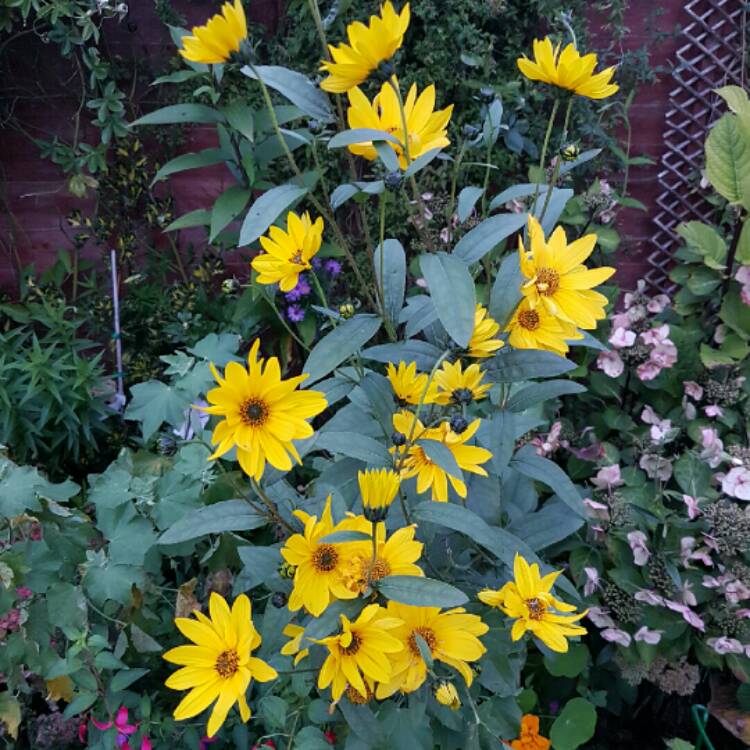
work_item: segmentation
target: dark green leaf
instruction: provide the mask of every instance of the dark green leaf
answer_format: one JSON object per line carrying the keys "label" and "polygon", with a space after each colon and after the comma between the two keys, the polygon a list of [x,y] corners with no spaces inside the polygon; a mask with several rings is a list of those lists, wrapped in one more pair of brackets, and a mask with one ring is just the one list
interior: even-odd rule
{"label": "dark green leaf", "polygon": [[152,185],[168,176],[182,171],[210,166],[225,162],[225,154],[221,149],[211,148],[200,152],[183,154],[170,160],[159,169],[152,181]]}
{"label": "dark green leaf", "polygon": [[403,306],[406,283],[406,257],[403,247],[399,241],[394,239],[386,239],[383,244],[382,251],[380,245],[375,249],[373,264],[377,282],[383,293],[385,304],[386,313],[390,321],[396,324]]}
{"label": "dark green leaf", "polygon": [[254,202],[247,214],[240,229],[239,246],[245,246],[255,241],[268,230],[278,217],[294,203],[308,193],[307,188],[292,184],[285,184],[273,188],[267,191]]}
{"label": "dark green leaf", "polygon": [[213,242],[219,233],[242,212],[251,197],[252,191],[248,189],[237,186],[232,186],[219,196],[212,207],[210,225],[209,242]]}
{"label": "dark green leaf", "polygon": [[399,575],[391,575],[380,579],[377,583],[377,588],[380,593],[387,598],[407,605],[418,606],[449,608],[459,606],[467,602],[468,598],[462,591],[449,584],[436,580],[417,576]]}
{"label": "dark green leaf", "polygon": [[506,350],[502,350],[487,364],[488,378],[491,382],[512,383],[537,378],[553,377],[570,371],[576,368],[575,363],[551,352],[536,350],[511,349],[506,346]]}
{"label": "dark green leaf", "polygon": [[520,270],[518,251],[514,251],[503,259],[492,287],[488,311],[490,315],[500,326],[502,331],[512,316],[514,311],[522,297],[521,288],[524,278]]}
{"label": "dark green leaf", "polygon": [[582,698],[574,698],[567,702],[562,712],[555,720],[551,728],[550,737],[556,750],[575,750],[593,737],[597,721],[596,710],[590,702]]}
{"label": "dark green leaf", "polygon": [[565,395],[576,394],[586,392],[586,387],[570,380],[553,380],[555,379],[529,385],[516,393],[508,401],[507,408],[515,412],[521,412],[541,402]]}
{"label": "dark green leaf", "polygon": [[159,545],[177,544],[211,534],[251,530],[267,524],[267,519],[242,500],[227,500],[193,510],[161,535],[158,540]]}
{"label": "dark green leaf", "polygon": [[129,128],[145,125],[207,123],[220,123],[224,121],[223,115],[218,111],[203,104],[191,103],[181,103],[164,107],[154,111],[130,123]]}
{"label": "dark green leaf", "polygon": [[461,238],[453,250],[452,255],[461,259],[464,263],[468,264],[478,261],[497,246],[505,239],[525,226],[527,219],[527,213],[506,213],[493,216],[483,221]]}

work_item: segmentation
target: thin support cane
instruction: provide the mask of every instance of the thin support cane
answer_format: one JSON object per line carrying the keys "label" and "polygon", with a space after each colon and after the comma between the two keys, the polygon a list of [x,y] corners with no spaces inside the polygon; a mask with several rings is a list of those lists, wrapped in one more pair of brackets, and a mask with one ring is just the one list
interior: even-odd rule
{"label": "thin support cane", "polygon": [[122,356],[122,346],[120,324],[119,295],[119,288],[117,270],[116,250],[112,249],[110,253],[112,284],[113,312],[113,319],[114,331],[113,338],[115,342],[115,352],[117,372],[116,371],[117,391],[119,398],[124,404],[124,386]]}

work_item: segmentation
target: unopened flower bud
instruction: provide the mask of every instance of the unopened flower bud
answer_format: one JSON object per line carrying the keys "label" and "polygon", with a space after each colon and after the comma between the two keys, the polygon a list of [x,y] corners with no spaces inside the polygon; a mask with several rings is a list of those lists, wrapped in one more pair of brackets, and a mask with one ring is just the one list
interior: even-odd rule
{"label": "unopened flower bud", "polygon": [[403,179],[402,173],[398,171],[389,172],[385,177],[384,182],[385,186],[388,190],[395,191],[399,189],[402,183]]}
{"label": "unopened flower bud", "polygon": [[402,433],[398,432],[394,432],[391,437],[391,440],[394,445],[398,447],[403,446],[406,442],[406,436]]}
{"label": "unopened flower bud", "polygon": [[452,417],[450,421],[450,427],[453,432],[457,434],[461,434],[467,429],[468,423],[466,419],[461,415],[457,414]]}

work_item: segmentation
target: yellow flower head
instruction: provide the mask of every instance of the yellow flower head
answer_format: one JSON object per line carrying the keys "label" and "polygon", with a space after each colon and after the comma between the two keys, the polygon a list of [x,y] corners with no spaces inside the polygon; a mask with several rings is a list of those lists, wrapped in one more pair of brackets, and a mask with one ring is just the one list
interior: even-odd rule
{"label": "yellow flower head", "polygon": [[363,677],[376,682],[388,682],[391,678],[392,672],[389,656],[404,648],[401,642],[390,633],[401,623],[391,617],[386,617],[384,609],[375,603],[364,608],[354,623],[341,614],[341,633],[315,641],[328,647],[329,653],[319,673],[318,688],[322,690],[332,684],[332,698],[337,702],[349,685],[366,700],[369,696],[368,688]]}
{"label": "yellow flower head", "polygon": [[284,635],[291,639],[281,648],[280,652],[282,655],[293,656],[295,657],[293,662],[295,666],[303,659],[309,655],[309,648],[302,648],[302,641],[305,631],[304,627],[290,623],[282,631]]}
{"label": "yellow flower head", "polygon": [[598,321],[604,319],[608,298],[592,289],[611,277],[616,270],[610,266],[589,270],[583,263],[593,251],[597,240],[596,234],[589,234],[568,244],[564,229],[558,226],[547,241],[542,228],[534,217],[529,214],[528,231],[530,250],[525,250],[523,239],[519,239],[520,271],[527,280],[521,290],[532,308],[544,306],[549,313],[563,321],[581,329],[595,329]]}
{"label": "yellow flower head", "polygon": [[300,217],[295,212],[287,212],[287,232],[276,226],[271,226],[267,236],[262,236],[259,241],[265,252],[258,255],[252,261],[252,268],[258,273],[257,282],[263,284],[279,284],[281,292],[288,292],[297,285],[300,273],[312,268],[310,261],[321,248],[324,220],[319,216],[314,223],[307,211]]}
{"label": "yellow flower head", "polygon": [[440,466],[431,460],[422,446],[415,443],[419,440],[426,439],[439,441],[450,450],[459,468],[486,477],[487,473],[480,465],[492,458],[492,453],[484,448],[464,444],[476,433],[481,421],[479,418],[471,422],[461,434],[455,433],[447,422],[442,422],[435,428],[427,428],[418,420],[409,412],[403,411],[394,414],[393,424],[396,431],[408,437],[413,434],[413,445],[391,448],[392,452],[401,454],[407,452],[402,464],[402,479],[417,477],[417,492],[422,493],[430,489],[432,501],[448,502],[448,481],[459,496],[465,498],[467,494],[467,488],[462,478],[449,474]]}
{"label": "yellow flower head", "polygon": [[199,408],[205,412],[223,417],[212,433],[212,442],[219,445],[209,459],[216,459],[236,447],[238,460],[243,471],[258,481],[263,474],[266,461],[279,470],[287,471],[293,467],[290,455],[299,463],[299,455],[292,441],[307,438],[313,435],[313,427],[306,421],[322,412],[328,404],[321,392],[295,389],[306,379],[307,374],[282,380],[278,357],[269,357],[266,364],[258,355],[260,340],[256,339],[249,352],[247,370],[237,362],[228,362],[223,379],[211,362],[211,370],[219,386],[207,392],[207,399],[212,406]]}
{"label": "yellow flower head", "polygon": [[261,639],[252,622],[250,601],[244,593],[236,598],[231,611],[224,597],[212,592],[209,604],[210,618],[197,611],[193,612],[196,618],[176,618],[175,623],[182,634],[195,644],[179,646],[166,652],[162,657],[169,662],[182,666],[166,680],[166,687],[177,690],[190,690],[174,710],[175,720],[190,719],[205,710],[212,702],[216,701],[208,722],[207,733],[211,738],[218,732],[233,705],[237,702],[242,720],[247,723],[251,714],[245,697],[252,679],[263,682],[275,679],[278,673],[265,662],[250,655],[260,644]]}
{"label": "yellow flower head", "polygon": [[582,335],[573,325],[552,315],[543,305],[532,308],[527,298],[523,298],[517,307],[505,330],[509,333],[509,342],[513,348],[546,350],[562,356],[568,352],[569,348],[567,341],[581,339]]}
{"label": "yellow flower head", "polygon": [[485,375],[478,364],[471,364],[464,370],[461,362],[450,363],[446,361],[434,376],[434,382],[437,386],[438,392],[434,402],[441,405],[457,404],[462,405],[485,398],[492,385],[491,383],[481,383]]}
{"label": "yellow flower head", "polygon": [[438,703],[455,711],[461,707],[461,701],[455,686],[451,683],[443,681],[435,688],[434,696]]}
{"label": "yellow flower head", "polygon": [[504,346],[504,342],[496,337],[500,329],[499,325],[494,319],[490,317],[486,308],[478,303],[475,310],[474,328],[467,348],[467,352],[470,357],[479,358],[487,358],[492,357],[497,350]]}
{"label": "yellow flower head", "polygon": [[405,646],[391,656],[393,677],[388,681],[382,681],[376,692],[377,699],[383,699],[398,691],[408,693],[418,689],[426,680],[427,666],[422,656],[416,636],[420,636],[430,651],[434,660],[441,661],[456,669],[470,686],[474,677],[469,662],[478,661],[487,650],[478,638],[489,630],[479,616],[466,613],[462,607],[442,612],[436,607],[424,607],[412,606],[389,601],[387,607],[388,616],[402,622],[391,633]]}
{"label": "yellow flower head", "polygon": [[357,548],[356,543],[343,543],[337,544],[318,541],[323,537],[341,529],[343,524],[333,525],[331,513],[331,499],[329,495],[321,519],[300,510],[294,511],[294,515],[305,525],[303,533],[290,536],[281,550],[281,554],[288,563],[295,566],[294,585],[288,604],[290,610],[296,611],[303,607],[316,618],[324,611],[332,600],[356,598],[356,594],[345,587],[342,576],[342,568],[349,554]]}
{"label": "yellow flower head", "polygon": [[[436,98],[435,85],[429,85],[418,97],[416,83],[411,86],[404,104],[408,139],[404,138],[403,124],[397,95],[393,87],[399,85],[393,77],[393,85],[386,81],[371,103],[358,86],[349,91],[348,123],[351,128],[369,128],[389,132],[398,140],[398,144],[390,144],[397,153],[401,169],[406,169],[410,161],[431,150],[447,146],[450,142],[447,136],[447,127],[453,111],[453,104],[440,111],[434,111]],[[350,151],[371,161],[378,157],[372,141],[348,145]],[[403,145],[406,141],[408,148],[408,158]]]}
{"label": "yellow flower head", "polygon": [[553,651],[564,653],[568,651],[568,638],[586,634],[585,628],[575,624],[587,614],[588,610],[575,615],[558,613],[570,613],[575,611],[575,607],[560,600],[550,594],[553,584],[562,571],[557,571],[541,577],[538,564],[530,565],[521,555],[516,554],[514,561],[514,580],[507,583],[499,590],[485,590],[479,593],[479,599],[486,604],[498,608],[510,617],[515,619],[511,633],[512,639],[517,642],[527,630],[546,644]]}
{"label": "yellow flower head", "polygon": [[382,521],[385,517],[391,504],[399,489],[400,479],[397,473],[389,469],[370,469],[358,472],[358,479],[365,517],[370,521]]}
{"label": "yellow flower head", "polygon": [[[398,529],[386,539],[385,525],[380,522],[377,526],[376,549],[374,557],[371,544],[363,545],[350,553],[343,565],[343,575],[345,584],[349,590],[358,594],[365,594],[373,583],[391,575],[425,576],[423,572],[415,563],[420,559],[424,544],[415,540],[416,524]],[[359,515],[350,528],[367,533],[371,533],[372,525]]]}
{"label": "yellow flower head", "polygon": [[418,405],[424,392],[423,403],[428,404],[434,402],[436,388],[433,382],[428,389],[429,374],[425,373],[417,374],[417,366],[414,361],[408,364],[402,361],[396,366],[392,363],[387,364],[387,376],[396,397],[400,403]]}
{"label": "yellow flower head", "polygon": [[522,716],[521,725],[520,736],[509,744],[515,750],[549,750],[551,743],[549,739],[542,737],[539,733],[539,717],[529,714]]}
{"label": "yellow flower head", "polygon": [[183,37],[179,54],[185,59],[192,62],[206,64],[218,64],[227,62],[232,53],[239,51],[242,43],[247,37],[247,26],[245,14],[241,0],[234,0],[233,4],[226,2],[222,7],[221,13],[214,15],[205,25],[194,27],[192,31],[192,35]]}
{"label": "yellow flower head", "polygon": [[597,55],[593,53],[581,56],[573,44],[568,44],[561,52],[559,44],[553,48],[552,42],[548,37],[543,40],[533,40],[534,61],[530,60],[525,56],[518,58],[517,63],[520,70],[528,79],[544,82],[573,92],[577,95],[593,99],[601,99],[609,97],[618,91],[619,86],[610,82],[615,70],[614,66],[595,74],[594,70],[597,64]]}
{"label": "yellow flower head", "polygon": [[321,61],[321,69],[329,74],[321,83],[321,89],[333,93],[344,93],[366,80],[370,74],[383,62],[390,59],[400,47],[410,20],[410,8],[407,2],[400,14],[396,12],[391,2],[387,0],[380,9],[380,16],[370,16],[369,26],[357,21],[348,25],[347,30],[348,44],[341,43],[338,47],[328,45],[332,61]]}
{"label": "yellow flower head", "polygon": [[61,700],[70,703],[73,699],[74,686],[70,677],[66,675],[62,675],[46,681],[47,694],[46,699],[53,702]]}

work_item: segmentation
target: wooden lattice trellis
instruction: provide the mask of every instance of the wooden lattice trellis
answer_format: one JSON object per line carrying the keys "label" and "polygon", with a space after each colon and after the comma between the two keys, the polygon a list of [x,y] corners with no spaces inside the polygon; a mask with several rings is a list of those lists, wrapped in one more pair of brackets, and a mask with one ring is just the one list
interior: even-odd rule
{"label": "wooden lattice trellis", "polygon": [[646,280],[652,288],[667,292],[671,288],[668,273],[679,238],[674,230],[682,221],[697,220],[711,222],[715,217],[715,208],[705,200],[704,193],[699,187],[698,174],[704,163],[703,146],[709,126],[726,110],[723,101],[713,92],[715,88],[731,84],[740,85],[742,77],[746,12],[743,0],[692,0],[685,5],[685,12],[690,20],[681,33],[684,43],[677,51],[672,74],[676,85],[670,94],[670,106],[665,118],[664,144],[666,149],[661,159],[658,179],[661,191],[657,200],[659,211],[654,220],[657,229],[651,239],[653,250],[647,259],[650,267],[646,274]]}

